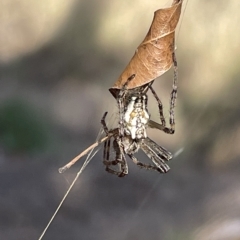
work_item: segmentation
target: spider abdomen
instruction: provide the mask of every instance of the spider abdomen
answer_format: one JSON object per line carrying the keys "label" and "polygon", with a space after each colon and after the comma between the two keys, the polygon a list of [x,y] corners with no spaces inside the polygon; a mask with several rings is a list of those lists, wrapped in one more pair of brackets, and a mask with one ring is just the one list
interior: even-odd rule
{"label": "spider abdomen", "polygon": [[126,134],[131,136],[132,139],[140,139],[145,138],[147,137],[146,128],[150,117],[148,111],[146,107],[147,96],[146,95],[138,96],[134,96],[134,95],[130,97],[130,100],[126,108],[126,110],[124,114],[124,120],[125,132]]}

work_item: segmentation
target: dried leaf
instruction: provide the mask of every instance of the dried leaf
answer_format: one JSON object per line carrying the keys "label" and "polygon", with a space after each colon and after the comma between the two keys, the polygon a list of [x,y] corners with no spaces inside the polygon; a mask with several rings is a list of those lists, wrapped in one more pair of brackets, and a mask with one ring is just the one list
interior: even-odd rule
{"label": "dried leaf", "polygon": [[162,9],[155,11],[153,21],[149,30],[145,38],[141,44],[140,44],[131,60],[119,78],[115,83],[113,87],[109,89],[115,98],[117,94],[129,77],[135,74],[135,78],[128,84],[127,88],[131,89],[142,86],[152,81],[156,78],[160,76],[170,69],[173,63],[172,56],[175,46],[174,39],[175,41],[175,30],[180,17],[182,4],[182,0],[174,0],[172,6],[168,8]]}

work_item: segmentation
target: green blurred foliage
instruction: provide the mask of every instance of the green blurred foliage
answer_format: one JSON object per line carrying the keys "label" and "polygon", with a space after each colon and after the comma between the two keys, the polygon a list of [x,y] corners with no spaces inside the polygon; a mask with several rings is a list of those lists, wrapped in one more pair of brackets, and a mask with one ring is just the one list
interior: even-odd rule
{"label": "green blurred foliage", "polygon": [[16,99],[11,99],[1,104],[0,109],[0,142],[4,147],[8,151],[12,153],[30,153],[39,151],[43,150],[47,146],[49,138],[48,136],[47,125],[36,109],[24,100]]}

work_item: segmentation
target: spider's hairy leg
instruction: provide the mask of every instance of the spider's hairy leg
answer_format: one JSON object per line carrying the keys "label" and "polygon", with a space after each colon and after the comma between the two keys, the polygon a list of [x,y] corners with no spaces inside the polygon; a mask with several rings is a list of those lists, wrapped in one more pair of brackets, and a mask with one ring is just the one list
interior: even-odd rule
{"label": "spider's hairy leg", "polygon": [[123,91],[125,91],[127,87],[127,86],[131,80],[132,81],[135,77],[137,75],[133,74],[129,77],[128,78],[124,84],[122,88]]}
{"label": "spider's hairy leg", "polygon": [[107,139],[109,140],[105,141],[104,145],[103,158],[103,162],[106,166],[108,161],[109,163],[110,149],[111,143],[111,139]]}
{"label": "spider's hairy leg", "polygon": [[172,91],[170,95],[170,106],[169,115],[170,113],[169,123],[170,127],[166,127],[166,122],[163,113],[163,106],[161,101],[154,90],[151,85],[149,87],[153,94],[158,104],[159,112],[160,116],[161,124],[158,124],[153,121],[150,122],[149,126],[163,131],[166,133],[170,134],[174,134],[175,130],[175,126],[174,109],[176,104],[177,94],[177,90],[178,74],[178,70],[176,56],[175,52],[172,53],[173,67],[174,71],[173,82]]}
{"label": "spider's hairy leg", "polygon": [[157,171],[161,172],[162,173],[167,173],[170,169],[170,168],[165,162],[151,147],[147,145],[143,142],[142,143],[141,148],[145,154],[149,157],[156,166],[157,167]]}
{"label": "spider's hairy leg", "polygon": [[177,95],[177,91],[178,73],[178,69],[176,56],[175,52],[172,53],[173,63],[174,72],[173,83],[173,88],[171,93],[170,106],[170,120],[169,120],[171,132],[169,133],[174,133],[175,131],[175,123],[174,114],[174,110],[176,103]]}
{"label": "spider's hairy leg", "polygon": [[[111,139],[114,137],[112,137],[106,141],[104,145],[104,158],[103,162],[106,167],[105,170],[120,177],[122,177],[128,174],[128,168],[126,160],[125,155],[122,155],[119,146],[115,137],[113,141],[113,146],[116,156],[115,155],[115,160],[110,160],[110,155]],[[119,169],[119,170],[112,169],[111,166],[115,166],[118,165]]]}
{"label": "spider's hairy leg", "polygon": [[113,145],[116,155],[116,160],[120,165],[120,171],[118,175],[120,177],[122,177],[128,174],[128,167],[125,155],[123,149],[122,145],[120,144],[122,143],[118,136],[114,139]]}
{"label": "spider's hairy leg", "polygon": [[165,116],[164,118],[163,111],[163,106],[161,101],[157,94],[154,90],[152,86],[150,84],[149,88],[151,91],[157,102],[160,116],[160,117],[161,124],[164,128],[166,124]]}
{"label": "spider's hairy leg", "polygon": [[166,161],[170,161],[168,160],[172,159],[172,154],[163,147],[159,145],[155,142],[149,138],[148,137],[145,139],[143,139],[144,144],[147,145],[156,152],[158,156]]}
{"label": "spider's hairy leg", "polygon": [[109,135],[109,131],[105,120],[108,113],[109,112],[105,112],[101,120],[101,122],[103,129],[107,136]]}
{"label": "spider's hairy leg", "polygon": [[146,164],[139,161],[138,160],[133,154],[128,154],[128,155],[132,160],[135,164],[141,168],[143,168],[149,170],[154,170],[159,171],[159,168],[156,166],[150,164]]}
{"label": "spider's hairy leg", "polygon": [[[107,141],[106,140],[104,144],[103,157],[103,162],[106,167],[106,171],[107,170],[109,163],[110,152],[111,142],[111,136]],[[107,115],[107,112],[105,112],[101,120],[101,123],[104,131],[107,137],[109,135],[109,131],[107,126],[106,123],[105,119]]]}
{"label": "spider's hairy leg", "polygon": [[[103,127],[104,131],[107,136],[109,136],[109,133],[114,133],[114,135],[107,140],[104,144],[103,158],[103,162],[106,167],[106,171],[107,171],[120,177],[121,177],[125,176],[128,172],[128,169],[125,157],[122,153],[120,149],[119,145],[116,139],[117,138],[118,130],[119,129],[114,129],[109,131],[108,127],[107,127],[105,119],[107,115],[107,112],[105,112],[101,120],[101,123]],[[113,145],[114,150],[116,154],[115,160],[111,161],[110,160],[111,139],[113,138],[114,138]],[[120,171],[117,171],[111,168],[110,167],[110,166],[119,165]]]}

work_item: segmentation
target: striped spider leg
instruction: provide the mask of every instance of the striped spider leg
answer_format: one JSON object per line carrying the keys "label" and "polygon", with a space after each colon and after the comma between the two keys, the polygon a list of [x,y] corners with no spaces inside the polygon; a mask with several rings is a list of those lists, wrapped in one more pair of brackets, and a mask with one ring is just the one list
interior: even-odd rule
{"label": "striped spider leg", "polygon": [[174,109],[176,104],[177,94],[177,89],[178,73],[177,62],[175,53],[174,51],[172,56],[173,60],[174,75],[173,80],[173,88],[171,93],[170,102],[170,108],[169,115],[170,113],[169,123],[170,127],[166,127],[166,123],[165,118],[163,114],[163,106],[161,101],[154,90],[151,85],[149,87],[158,104],[160,119],[161,123],[160,124],[155,122],[156,121],[149,120],[148,126],[152,128],[156,128],[165,132],[166,133],[170,134],[174,134],[175,130],[175,126]]}
{"label": "striped spider leg", "polygon": [[[161,173],[165,173],[169,171],[169,166],[165,162],[170,160],[172,157],[171,153],[162,147],[157,144],[152,140],[148,137],[139,139],[132,139],[130,135],[126,135],[120,140],[119,127],[112,130],[108,130],[105,120],[107,113],[106,111],[101,121],[104,130],[107,135],[112,134],[112,136],[106,141],[104,145],[103,162],[106,167],[106,171],[107,171],[120,177],[124,177],[128,172],[128,167],[125,155],[126,153],[130,157],[135,164],[142,168],[148,169],[155,170]],[[148,164],[140,162],[134,155],[140,149],[151,159],[154,164]],[[111,161],[110,157],[111,141],[112,143],[113,149],[115,153],[115,159]],[[116,171],[113,167],[117,165],[118,169]]]}
{"label": "striped spider leg", "polygon": [[[106,111],[101,120],[101,122],[104,131],[107,137],[110,133],[114,134],[106,140],[104,144],[103,158],[103,162],[106,167],[106,171],[107,171],[120,177],[121,177],[125,176],[128,172],[128,168],[124,152],[124,150],[120,141],[120,138],[119,129],[115,128],[116,129],[109,130],[106,124],[105,120],[107,113]],[[110,152],[112,139],[113,137],[113,149],[116,155],[114,160],[110,160]],[[116,166],[114,165],[118,165],[119,170],[115,170],[110,166]]]}

